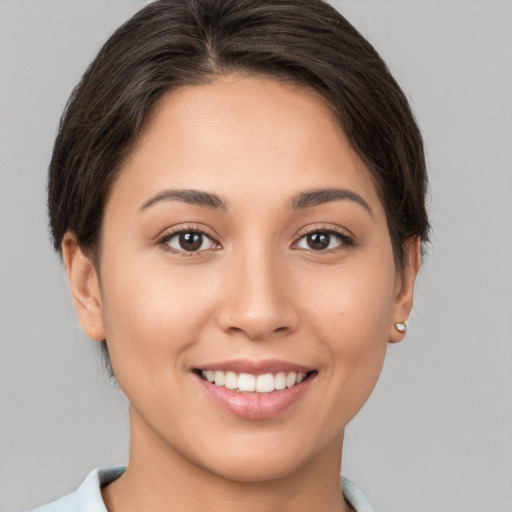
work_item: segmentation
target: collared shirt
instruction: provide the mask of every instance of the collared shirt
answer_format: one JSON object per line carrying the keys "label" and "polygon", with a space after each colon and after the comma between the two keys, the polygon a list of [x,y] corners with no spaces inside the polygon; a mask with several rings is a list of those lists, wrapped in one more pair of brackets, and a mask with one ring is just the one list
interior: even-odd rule
{"label": "collared shirt", "polygon": [[[101,487],[111,483],[122,475],[126,468],[125,466],[117,466],[106,468],[92,470],[76,491],[69,494],[51,503],[32,510],[29,512],[108,512],[101,495]],[[342,486],[345,499],[349,502],[356,512],[374,512],[373,508],[361,491],[351,482],[347,478],[342,478]]]}

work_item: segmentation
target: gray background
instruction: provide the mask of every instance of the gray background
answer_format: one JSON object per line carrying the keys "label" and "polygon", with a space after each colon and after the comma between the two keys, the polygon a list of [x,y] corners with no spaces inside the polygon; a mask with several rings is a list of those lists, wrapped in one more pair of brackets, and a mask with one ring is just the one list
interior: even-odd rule
{"label": "gray background", "polygon": [[[377,47],[411,99],[426,140],[432,192],[433,244],[420,276],[409,335],[404,343],[390,347],[384,370],[374,395],[348,429],[343,472],[360,485],[380,512],[512,512],[512,92],[512,2],[508,0],[341,0],[333,2]],[[48,241],[44,194],[46,170],[60,113],[71,90],[107,35],[145,2],[127,0],[0,0],[0,445],[0,511],[19,511],[62,495],[77,486],[91,468],[126,462],[128,438],[126,404],[104,377],[95,346],[81,334],[68,293],[64,272]]]}

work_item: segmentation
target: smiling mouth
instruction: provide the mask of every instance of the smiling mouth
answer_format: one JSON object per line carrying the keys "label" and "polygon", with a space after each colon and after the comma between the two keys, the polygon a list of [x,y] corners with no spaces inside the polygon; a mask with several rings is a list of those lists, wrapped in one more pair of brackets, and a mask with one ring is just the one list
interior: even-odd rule
{"label": "smiling mouth", "polygon": [[207,370],[197,369],[193,371],[203,379],[216,386],[243,393],[271,393],[276,391],[280,391],[297,386],[318,373],[314,370],[307,372],[281,372],[260,374],[242,373],[238,373],[231,371]]}

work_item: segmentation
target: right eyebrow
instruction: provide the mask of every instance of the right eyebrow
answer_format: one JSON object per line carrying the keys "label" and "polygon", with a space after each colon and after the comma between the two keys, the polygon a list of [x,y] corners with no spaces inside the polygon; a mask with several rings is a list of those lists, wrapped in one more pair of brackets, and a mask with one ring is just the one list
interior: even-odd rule
{"label": "right eyebrow", "polygon": [[138,210],[139,213],[162,201],[180,201],[188,204],[207,207],[208,208],[226,210],[226,203],[221,197],[215,194],[193,189],[167,189],[157,194],[146,201],[142,205]]}

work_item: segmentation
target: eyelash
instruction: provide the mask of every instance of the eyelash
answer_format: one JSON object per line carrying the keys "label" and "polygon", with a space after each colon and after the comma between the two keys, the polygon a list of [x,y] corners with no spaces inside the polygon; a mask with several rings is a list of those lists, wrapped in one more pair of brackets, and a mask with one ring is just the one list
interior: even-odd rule
{"label": "eyelash", "polygon": [[[219,250],[221,243],[204,230],[193,227],[183,227],[164,235],[158,241],[158,245],[167,251],[186,257],[192,256],[209,251]],[[328,227],[317,227],[313,229],[307,230],[299,234],[296,242],[294,242],[292,247],[297,247],[300,241],[311,235],[318,234],[324,234],[335,237],[340,242],[333,248],[329,248],[316,250],[311,248],[302,250],[308,250],[314,253],[330,253],[350,248],[355,244],[354,238],[345,232],[334,227],[330,226]],[[200,235],[210,240],[214,245],[219,247],[206,249],[202,249],[191,251],[182,250],[170,247],[169,242],[174,238],[180,235],[186,235],[184,234]]]}
{"label": "eyelash", "polygon": [[170,247],[169,242],[174,238],[180,235],[190,234],[195,235],[200,235],[211,241],[216,246],[220,246],[220,242],[204,230],[193,227],[181,227],[172,232],[167,233],[158,240],[158,245],[162,247],[165,250],[186,257],[194,256],[194,255],[208,251],[218,250],[218,248],[205,249],[194,251],[189,251],[177,249]]}
{"label": "eyelash", "polygon": [[348,249],[354,246],[355,242],[354,238],[345,231],[333,226],[322,226],[300,232],[297,241],[293,244],[295,246],[303,239],[310,235],[317,234],[324,234],[335,237],[340,242],[336,247],[328,249],[320,250],[308,249],[314,253],[331,253]]}

